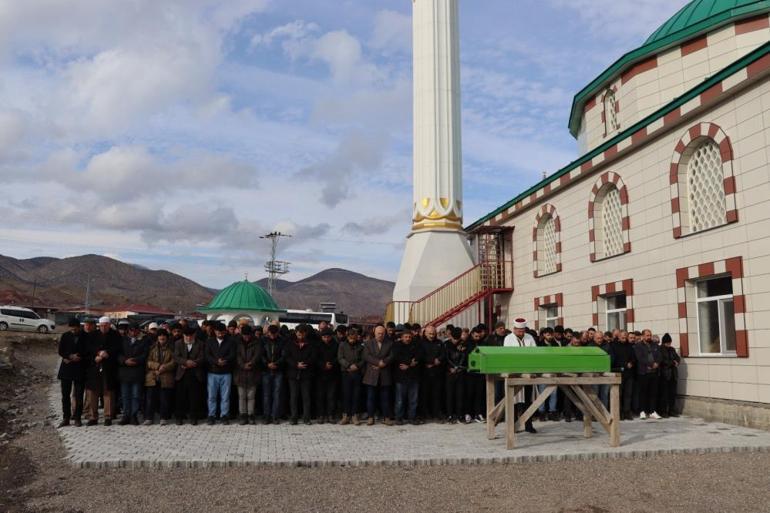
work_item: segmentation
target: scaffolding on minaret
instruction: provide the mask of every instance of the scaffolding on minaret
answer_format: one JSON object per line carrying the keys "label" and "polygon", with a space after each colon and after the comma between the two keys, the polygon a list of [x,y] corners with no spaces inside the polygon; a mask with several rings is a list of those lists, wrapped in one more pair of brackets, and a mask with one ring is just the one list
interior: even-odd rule
{"label": "scaffolding on minaret", "polygon": [[275,281],[277,277],[289,273],[289,261],[281,261],[276,259],[278,243],[281,237],[289,238],[292,236],[278,232],[272,232],[262,236],[260,236],[260,239],[266,239],[271,241],[271,257],[269,261],[265,263],[265,270],[268,275],[268,293],[272,296],[274,291]]}

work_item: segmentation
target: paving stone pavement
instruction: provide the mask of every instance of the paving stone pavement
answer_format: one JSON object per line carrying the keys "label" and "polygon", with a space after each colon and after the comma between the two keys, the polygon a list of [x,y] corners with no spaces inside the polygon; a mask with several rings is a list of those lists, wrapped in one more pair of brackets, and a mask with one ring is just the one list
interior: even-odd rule
{"label": "paving stone pavement", "polygon": [[[499,425],[496,440],[487,440],[484,424],[454,425],[431,424],[398,427],[374,426],[305,425],[193,426],[101,426],[59,429],[59,434],[73,466],[89,468],[158,468],[181,467],[290,466],[368,466],[377,465],[400,466],[460,464],[481,464],[647,457],[660,454],[731,452],[770,452],[770,432],[708,422],[694,418],[669,419],[623,422],[621,426],[621,447],[610,449],[606,432],[595,422],[593,439],[583,439],[582,422],[535,423],[539,434],[517,434],[517,449],[510,451],[505,448],[504,427]],[[59,389],[54,386],[49,397],[52,411],[59,412]]]}

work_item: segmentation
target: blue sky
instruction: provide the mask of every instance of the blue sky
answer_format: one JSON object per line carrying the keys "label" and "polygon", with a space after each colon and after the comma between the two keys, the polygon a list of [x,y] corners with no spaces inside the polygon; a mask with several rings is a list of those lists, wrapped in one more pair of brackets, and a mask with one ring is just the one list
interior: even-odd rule
{"label": "blue sky", "polygon": [[[411,181],[411,3],[407,0],[163,0],[108,1],[104,0],[0,0],[0,179],[7,197],[0,204],[0,253],[20,258],[98,253],[152,268],[169,269],[216,288],[243,277],[260,278],[269,247],[257,237],[274,229],[292,234],[279,255],[292,263],[292,281],[330,267],[342,267],[385,279],[395,279],[410,221]],[[461,0],[461,37],[465,221],[471,222],[576,157],[576,144],[565,127],[573,95],[619,56],[635,47],[686,2],[677,0]]]}

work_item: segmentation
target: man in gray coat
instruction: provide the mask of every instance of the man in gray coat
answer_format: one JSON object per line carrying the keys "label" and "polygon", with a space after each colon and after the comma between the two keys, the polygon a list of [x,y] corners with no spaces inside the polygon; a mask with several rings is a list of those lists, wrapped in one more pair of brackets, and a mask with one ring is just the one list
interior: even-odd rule
{"label": "man in gray coat", "polygon": [[375,398],[379,395],[381,413],[384,419],[383,423],[389,426],[393,425],[391,410],[391,399],[392,375],[391,364],[393,360],[393,341],[386,337],[386,329],[382,326],[376,326],[374,333],[374,339],[367,341],[364,347],[364,359],[366,366],[363,382],[367,387],[367,401],[368,425],[374,425],[375,407]]}

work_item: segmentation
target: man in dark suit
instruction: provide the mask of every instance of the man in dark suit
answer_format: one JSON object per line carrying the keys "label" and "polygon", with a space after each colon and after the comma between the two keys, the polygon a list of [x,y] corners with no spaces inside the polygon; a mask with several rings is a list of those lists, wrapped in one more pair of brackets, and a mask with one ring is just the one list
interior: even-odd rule
{"label": "man in dark suit", "polygon": [[310,342],[309,337],[310,331],[309,326],[302,324],[295,329],[295,340],[287,343],[285,357],[287,378],[289,383],[291,423],[297,425],[299,413],[299,402],[301,393],[303,416],[304,424],[311,424],[311,386],[318,358],[316,346]]}
{"label": "man in dark suit", "polygon": [[232,373],[236,360],[236,341],[228,335],[227,327],[222,323],[218,323],[214,329],[215,336],[207,340],[205,351],[205,357],[209,372],[207,380],[208,398],[208,425],[214,425],[218,402],[220,407],[220,417],[224,425],[229,424],[229,407],[232,382]]}
{"label": "man in dark suit", "polygon": [[88,414],[89,420],[87,425],[92,426],[98,424],[98,410],[99,396],[103,397],[104,405],[104,426],[110,426],[116,409],[115,398],[115,391],[119,388],[118,373],[118,358],[122,347],[120,335],[112,328],[110,317],[100,317],[97,330],[87,334],[87,362],[85,386],[89,408]]}
{"label": "man in dark suit", "polygon": [[[70,419],[74,416],[74,425],[78,427],[82,426],[81,419],[83,408],[85,372],[85,364],[84,360],[86,349],[86,341],[81,329],[80,322],[76,319],[71,319],[68,323],[69,330],[61,335],[58,347],[58,354],[62,358],[57,377],[61,381],[62,409],[63,420],[58,427],[70,426]],[[75,409],[73,413],[71,397],[74,386]]]}
{"label": "man in dark suit", "polygon": [[120,424],[125,425],[132,423],[139,426],[138,415],[145,378],[145,367],[150,344],[149,340],[142,336],[138,325],[130,323],[122,340],[122,350],[118,358],[118,376],[120,380],[123,414]]}
{"label": "man in dark suit", "polygon": [[198,420],[201,416],[201,409],[204,383],[205,379],[205,342],[198,338],[196,327],[188,326],[183,329],[183,338],[175,343],[174,354],[174,359],[176,363],[176,423],[182,426],[185,416],[189,416],[191,425],[197,425]]}
{"label": "man in dark suit", "polygon": [[368,340],[364,346],[364,359],[366,363],[366,367],[363,382],[367,387],[367,401],[368,425],[373,425],[375,416],[375,399],[379,396],[381,413],[384,418],[383,423],[389,426],[393,425],[391,410],[391,389],[393,384],[391,365],[393,361],[393,341],[386,337],[386,329],[382,326],[376,326],[374,333],[374,339]]}

